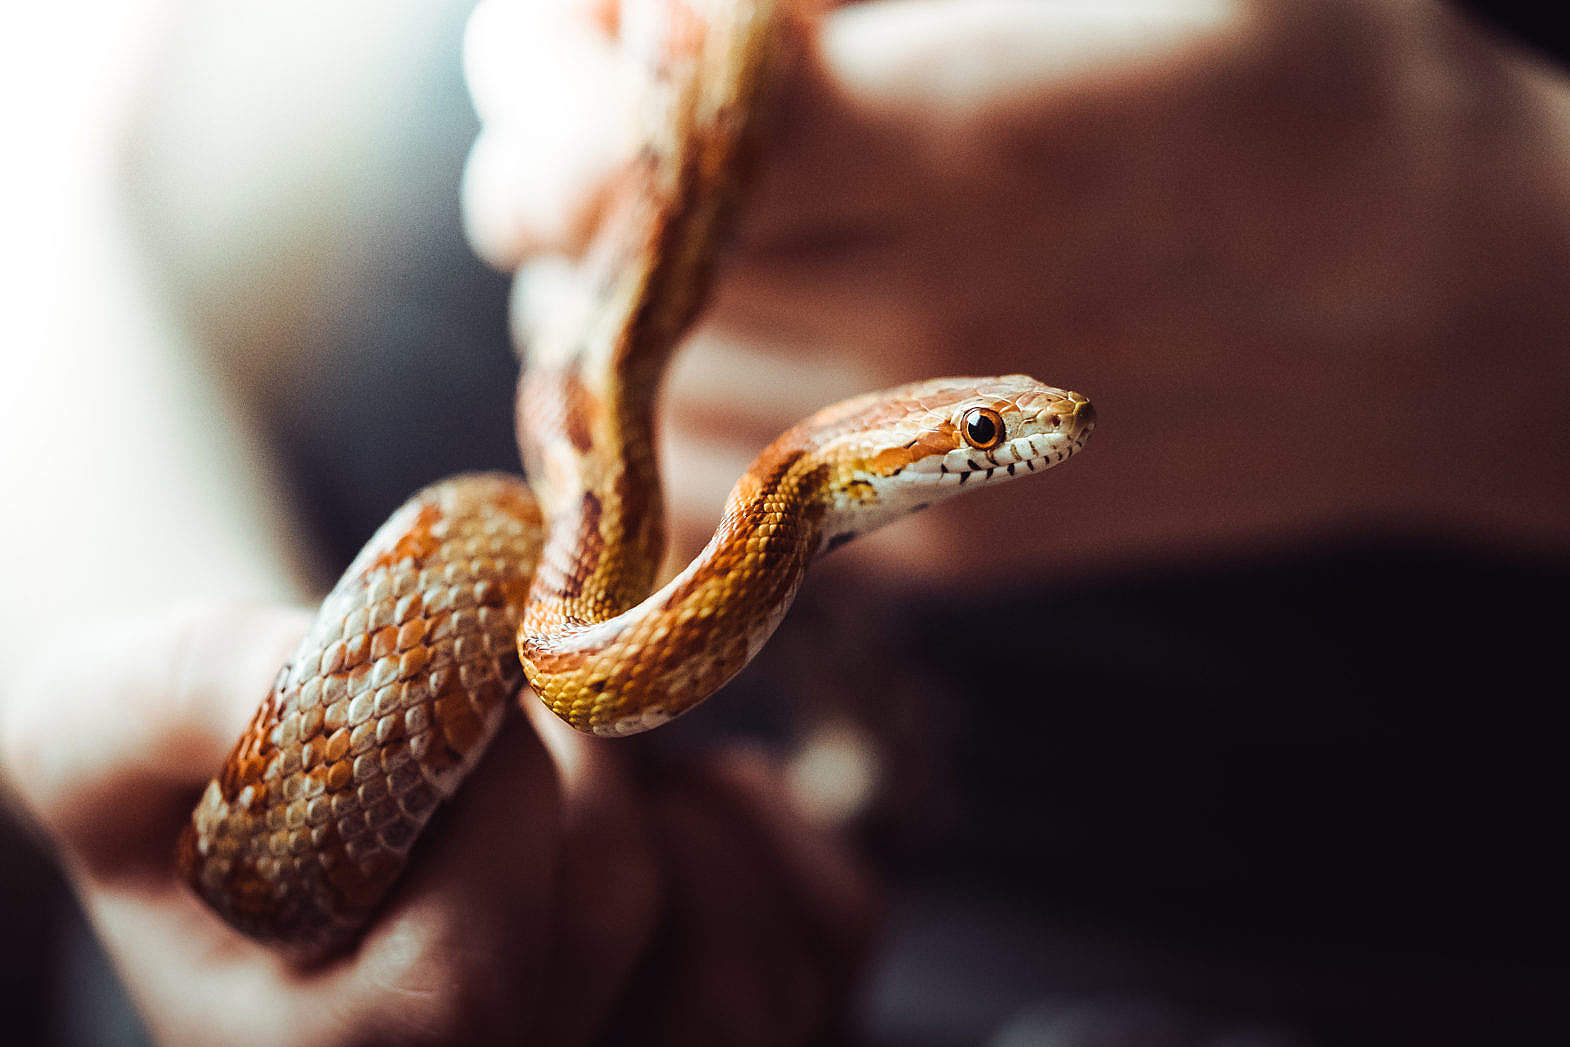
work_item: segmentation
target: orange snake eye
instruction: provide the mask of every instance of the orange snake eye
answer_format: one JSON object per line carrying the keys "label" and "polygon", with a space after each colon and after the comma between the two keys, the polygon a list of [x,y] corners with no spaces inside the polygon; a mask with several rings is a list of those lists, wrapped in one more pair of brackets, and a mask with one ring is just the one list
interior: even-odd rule
{"label": "orange snake eye", "polygon": [[989,450],[997,446],[1002,442],[1004,434],[1004,423],[998,412],[989,408],[974,407],[966,411],[960,422],[960,430],[967,443],[979,450]]}

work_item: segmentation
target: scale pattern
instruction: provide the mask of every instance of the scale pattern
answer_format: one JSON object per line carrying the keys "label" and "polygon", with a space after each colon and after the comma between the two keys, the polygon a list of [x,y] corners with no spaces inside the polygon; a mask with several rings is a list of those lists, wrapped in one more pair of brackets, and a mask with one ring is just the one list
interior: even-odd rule
{"label": "scale pattern", "polygon": [[[317,958],[351,943],[405,865],[405,855],[439,801],[451,794],[485,747],[523,679],[516,645],[534,573],[599,600],[598,615],[611,614],[646,596],[663,551],[663,519],[652,431],[653,403],[668,356],[707,295],[717,250],[746,180],[747,159],[777,73],[798,49],[797,14],[813,5],[770,0],[671,1],[663,31],[651,40],[645,142],[619,185],[581,266],[597,299],[586,317],[570,309],[551,337],[529,340],[519,397],[521,450],[534,488],[515,478],[458,478],[425,491],[389,521],[339,583],[220,774],[207,788],[182,837],[178,861],[181,873],[232,926],[300,958]],[[595,584],[581,587],[585,547],[594,548]],[[533,454],[542,444],[571,457],[566,469],[552,468],[551,453]],[[542,556],[542,510],[558,539]],[[452,553],[438,536],[464,536]],[[428,580],[443,590],[434,597],[421,595]]]}
{"label": "scale pattern", "polygon": [[[661,372],[708,292],[715,256],[745,183],[770,88],[801,44],[788,4],[736,0],[672,36],[662,64],[672,80],[649,143],[584,266],[602,292],[583,324],[529,343],[518,400],[519,445],[534,484],[500,474],[459,477],[427,488],[394,515],[349,568],[192,816],[180,841],[179,869],[202,897],[237,929],[307,960],[350,945],[395,881],[429,816],[479,759],[526,676],[540,700],[579,730],[619,736],[652,728],[704,701],[748,662],[783,617],[811,560],[826,549],[945,497],[1050,468],[1082,447],[1095,422],[1086,398],[1021,375],[930,380],[858,397],[826,409],[780,436],[739,479],[714,538],[690,566],[650,596],[664,542],[653,420]],[[990,419],[979,444],[964,420],[978,412]]]}
{"label": "scale pattern", "polygon": [[384,524],[334,588],[217,778],[209,783],[182,838],[180,864],[195,889],[236,928],[305,954],[330,950],[350,937],[385,894],[404,863],[404,856],[437,805],[452,792],[493,736],[522,679],[514,641],[541,542],[542,521],[531,492],[519,477],[481,474],[454,477],[420,492]]}
{"label": "scale pattern", "polygon": [[[589,617],[597,603],[594,582],[603,572],[598,543],[581,537],[572,550],[550,538],[568,564],[537,576],[518,645],[524,671],[537,697],[576,729],[606,737],[641,733],[685,713],[720,689],[753,659],[783,618],[816,555],[846,540],[965,490],[1052,468],[1083,447],[1096,422],[1087,398],[1022,375],[981,378],[933,379],[857,397],[825,409],[779,436],[745,471],[727,501],[722,521],[704,550],[660,591],[613,616]],[[959,420],[971,409],[990,410],[998,420],[998,444],[981,450],[968,445],[959,431]],[[575,525],[574,535],[593,535],[593,528]]]}

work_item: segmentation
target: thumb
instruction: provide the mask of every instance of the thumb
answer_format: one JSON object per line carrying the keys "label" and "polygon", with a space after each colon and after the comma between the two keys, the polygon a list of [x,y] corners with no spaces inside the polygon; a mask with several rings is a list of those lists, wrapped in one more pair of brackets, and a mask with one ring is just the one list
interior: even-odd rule
{"label": "thumb", "polygon": [[187,606],[140,618],[68,624],[20,670],[0,709],[0,776],[72,860],[84,863],[90,871],[135,870],[143,856],[167,872],[169,848],[198,788],[213,774],[306,626],[308,613],[292,608],[205,604]]}

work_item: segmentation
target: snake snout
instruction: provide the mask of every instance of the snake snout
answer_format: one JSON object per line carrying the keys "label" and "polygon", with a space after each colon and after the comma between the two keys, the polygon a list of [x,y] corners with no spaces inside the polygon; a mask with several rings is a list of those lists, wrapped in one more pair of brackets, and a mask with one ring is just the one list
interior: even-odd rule
{"label": "snake snout", "polygon": [[1088,399],[1078,399],[1075,404],[1071,417],[1081,430],[1087,433],[1096,425],[1096,412],[1094,407]]}
{"label": "snake snout", "polygon": [[1081,440],[1094,429],[1096,422],[1096,412],[1089,399],[1078,393],[1055,390],[1056,394],[1049,405],[1038,414],[1039,423],[1049,427],[1052,432],[1066,435],[1071,439]]}

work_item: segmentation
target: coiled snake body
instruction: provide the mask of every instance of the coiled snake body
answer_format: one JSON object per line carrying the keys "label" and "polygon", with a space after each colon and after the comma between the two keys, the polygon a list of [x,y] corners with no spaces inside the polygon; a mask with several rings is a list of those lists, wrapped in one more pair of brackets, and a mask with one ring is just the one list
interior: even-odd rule
{"label": "coiled snake body", "polygon": [[180,841],[181,874],[232,926],[300,958],[322,957],[352,942],[394,882],[424,824],[477,761],[524,682],[557,714],[580,730],[614,736],[644,731],[690,709],[733,677],[773,633],[816,553],[964,489],[1050,468],[1082,447],[1095,422],[1087,399],[1022,376],[930,380],[844,401],[798,424],[765,450],[736,484],[712,541],[688,567],[651,595],[665,543],[653,433],[656,394],[666,363],[706,292],[716,244],[736,200],[770,86],[796,38],[796,24],[776,2],[727,5],[703,22],[690,15],[662,58],[668,88],[646,147],[597,236],[584,267],[598,287],[591,312],[532,342],[518,397],[518,435],[530,481],[499,474],[455,476],[419,493],[382,526],[338,582],[221,771],[206,789]]}

